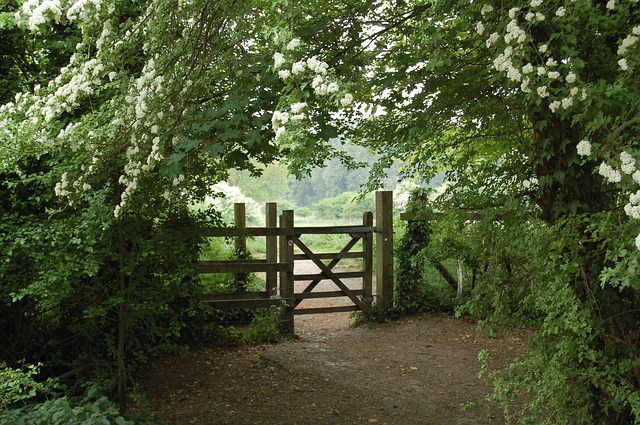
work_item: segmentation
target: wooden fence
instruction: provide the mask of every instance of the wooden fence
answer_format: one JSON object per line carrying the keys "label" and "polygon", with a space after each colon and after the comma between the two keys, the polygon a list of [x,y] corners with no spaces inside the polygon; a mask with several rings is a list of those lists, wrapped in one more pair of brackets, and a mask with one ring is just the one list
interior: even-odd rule
{"label": "wooden fence", "polygon": [[[292,210],[283,211],[278,220],[276,203],[266,203],[266,221],[264,227],[246,227],[245,204],[234,204],[234,227],[203,229],[203,235],[207,237],[233,237],[236,251],[240,258],[232,260],[203,260],[199,262],[200,273],[234,273],[236,293],[224,294],[209,294],[202,301],[219,310],[282,307],[285,329],[292,334],[294,330],[294,315],[330,312],[359,310],[370,314],[374,297],[379,313],[384,314],[391,309],[393,301],[393,229],[392,192],[380,191],[376,193],[376,227],[373,227],[373,213],[364,212],[362,224],[346,226],[308,227],[298,227],[294,225],[294,214]],[[348,234],[352,238],[339,253],[316,253],[299,239],[302,234]],[[305,309],[296,308],[303,299],[347,297],[353,302],[353,306],[346,306]],[[247,259],[242,257],[246,250],[246,238],[250,237],[266,237],[266,256],[264,260]],[[246,292],[247,273],[265,272],[265,290],[256,292]],[[295,275],[294,270],[295,260],[312,260],[321,271],[317,275]],[[334,272],[334,267],[344,258],[362,258],[362,271]],[[338,287],[338,291],[324,292],[311,292],[321,280],[332,280]],[[362,278],[363,286],[361,290],[354,290],[347,287],[341,279],[355,277]],[[373,294],[373,234],[376,234],[376,290]],[[301,293],[295,293],[294,282],[302,280],[311,281]],[[356,252],[350,250],[361,240],[363,249]],[[293,251],[296,246],[303,253],[297,254]],[[331,260],[326,265],[322,260]]]}

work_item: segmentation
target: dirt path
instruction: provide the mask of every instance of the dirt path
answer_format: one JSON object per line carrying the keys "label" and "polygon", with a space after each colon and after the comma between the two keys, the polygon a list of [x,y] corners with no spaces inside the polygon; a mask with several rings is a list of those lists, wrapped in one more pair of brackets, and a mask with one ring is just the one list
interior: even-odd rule
{"label": "dirt path", "polygon": [[486,411],[477,409],[461,410],[461,404],[482,400],[488,392],[487,384],[476,377],[479,367],[476,354],[485,347],[491,351],[493,365],[505,365],[523,352],[527,331],[508,333],[495,338],[488,338],[476,332],[475,324],[443,315],[409,318],[389,324],[354,328],[350,327],[348,312],[334,314],[296,316],[296,340],[276,345],[227,349],[205,349],[192,352],[186,356],[165,359],[155,365],[146,384],[148,398],[154,412],[171,424],[389,424],[480,424],[501,422],[488,420]]}

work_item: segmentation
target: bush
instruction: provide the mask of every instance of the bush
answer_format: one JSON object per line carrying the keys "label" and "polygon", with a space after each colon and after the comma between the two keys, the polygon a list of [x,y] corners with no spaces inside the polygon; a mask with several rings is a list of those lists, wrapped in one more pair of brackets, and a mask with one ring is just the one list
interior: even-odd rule
{"label": "bush", "polygon": [[120,416],[115,405],[95,386],[88,389],[82,397],[69,397],[64,395],[62,386],[52,379],[40,383],[34,379],[39,373],[41,365],[26,365],[20,369],[9,368],[4,364],[0,364],[0,425],[27,425],[31,424],[72,425],[104,424],[126,425],[130,423]]}

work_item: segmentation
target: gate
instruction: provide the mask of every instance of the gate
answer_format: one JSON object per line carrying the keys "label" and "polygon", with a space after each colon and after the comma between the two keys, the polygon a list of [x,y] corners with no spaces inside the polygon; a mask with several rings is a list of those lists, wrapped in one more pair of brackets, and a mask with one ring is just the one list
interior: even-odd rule
{"label": "gate", "polygon": [[[235,204],[234,227],[204,229],[203,235],[209,237],[234,237],[236,252],[246,251],[246,236],[266,237],[266,260],[205,260],[199,262],[200,273],[235,273],[238,293],[226,294],[210,294],[202,300],[217,309],[252,309],[282,306],[283,320],[289,333],[293,333],[294,315],[350,311],[361,311],[367,314],[371,313],[374,298],[373,287],[373,241],[376,234],[376,299],[379,313],[385,314],[391,306],[393,297],[392,214],[392,201],[391,192],[376,192],[376,219],[377,227],[373,227],[373,213],[364,212],[362,224],[352,226],[294,227],[294,211],[283,211],[277,226],[276,203],[266,204],[266,227],[245,227],[244,204]],[[351,238],[338,253],[316,253],[300,239],[305,234],[347,234]],[[264,291],[252,292],[241,291],[243,282],[249,272],[265,272],[266,282]],[[301,304],[304,300],[342,297],[350,300],[350,305],[308,308]],[[295,274],[295,261],[311,260],[321,271],[315,274]],[[362,269],[355,271],[335,271],[341,260],[348,258],[362,259]],[[336,291],[314,291],[322,281],[331,281],[336,287]],[[354,278],[362,279],[362,285],[358,288],[351,288],[344,280]],[[295,282],[309,282],[300,292],[295,291]],[[360,241],[362,249],[354,251]]]}
{"label": "gate", "polygon": [[[281,296],[294,299],[294,314],[308,314],[349,311],[362,311],[366,314],[370,313],[373,300],[372,284],[373,280],[373,235],[376,230],[373,226],[373,215],[370,211],[364,213],[362,226],[303,227],[293,227],[293,211],[283,211],[281,226],[292,229],[291,233],[283,238],[281,245],[283,258],[294,262],[294,269],[289,276],[281,274]],[[349,235],[350,239],[338,253],[315,253],[300,239],[303,234],[344,234]],[[351,305],[326,307],[306,308],[301,307],[301,303],[307,299],[335,298],[346,297],[353,303]],[[343,272],[333,271],[340,261],[349,258],[357,258],[362,259],[362,270]],[[295,274],[295,261],[310,260],[321,270],[319,274]],[[338,288],[334,291],[313,292],[322,280],[329,280]],[[350,288],[344,279],[355,279],[362,279],[361,289]],[[295,291],[295,282],[307,282],[311,282],[300,292]],[[355,252],[351,250],[362,240],[362,249]],[[302,253],[295,254],[295,247]],[[331,260],[326,265],[322,260]]]}

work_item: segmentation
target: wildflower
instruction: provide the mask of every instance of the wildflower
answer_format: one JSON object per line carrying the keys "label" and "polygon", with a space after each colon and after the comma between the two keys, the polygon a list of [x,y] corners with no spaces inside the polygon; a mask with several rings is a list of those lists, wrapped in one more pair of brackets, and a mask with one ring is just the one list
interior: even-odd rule
{"label": "wildflower", "polygon": [[616,5],[615,4],[615,0],[609,0],[606,5],[606,8],[610,10],[611,10],[615,9]]}
{"label": "wildflower", "polygon": [[561,8],[558,8],[555,14],[557,15],[555,16],[561,17],[565,16],[566,12],[566,9],[563,7],[559,7]]}
{"label": "wildflower", "polygon": [[476,32],[480,35],[482,35],[484,33],[485,29],[484,25],[482,21],[480,21],[476,23]]}
{"label": "wildflower", "polygon": [[573,84],[576,80],[576,74],[572,72],[569,72],[565,78],[565,80],[568,82],[566,83]]}
{"label": "wildflower", "polygon": [[549,104],[549,108],[553,114],[554,113],[555,113],[557,109],[561,106],[561,102],[557,100],[552,102]]}
{"label": "wildflower", "polygon": [[545,53],[548,49],[548,45],[546,44],[540,45],[538,49],[540,53]]}
{"label": "wildflower", "polygon": [[533,8],[540,6],[543,2],[543,0],[532,0],[530,4]]}
{"label": "wildflower", "polygon": [[549,71],[548,74],[547,74],[550,79],[554,80],[560,77],[560,73],[556,71]]}

